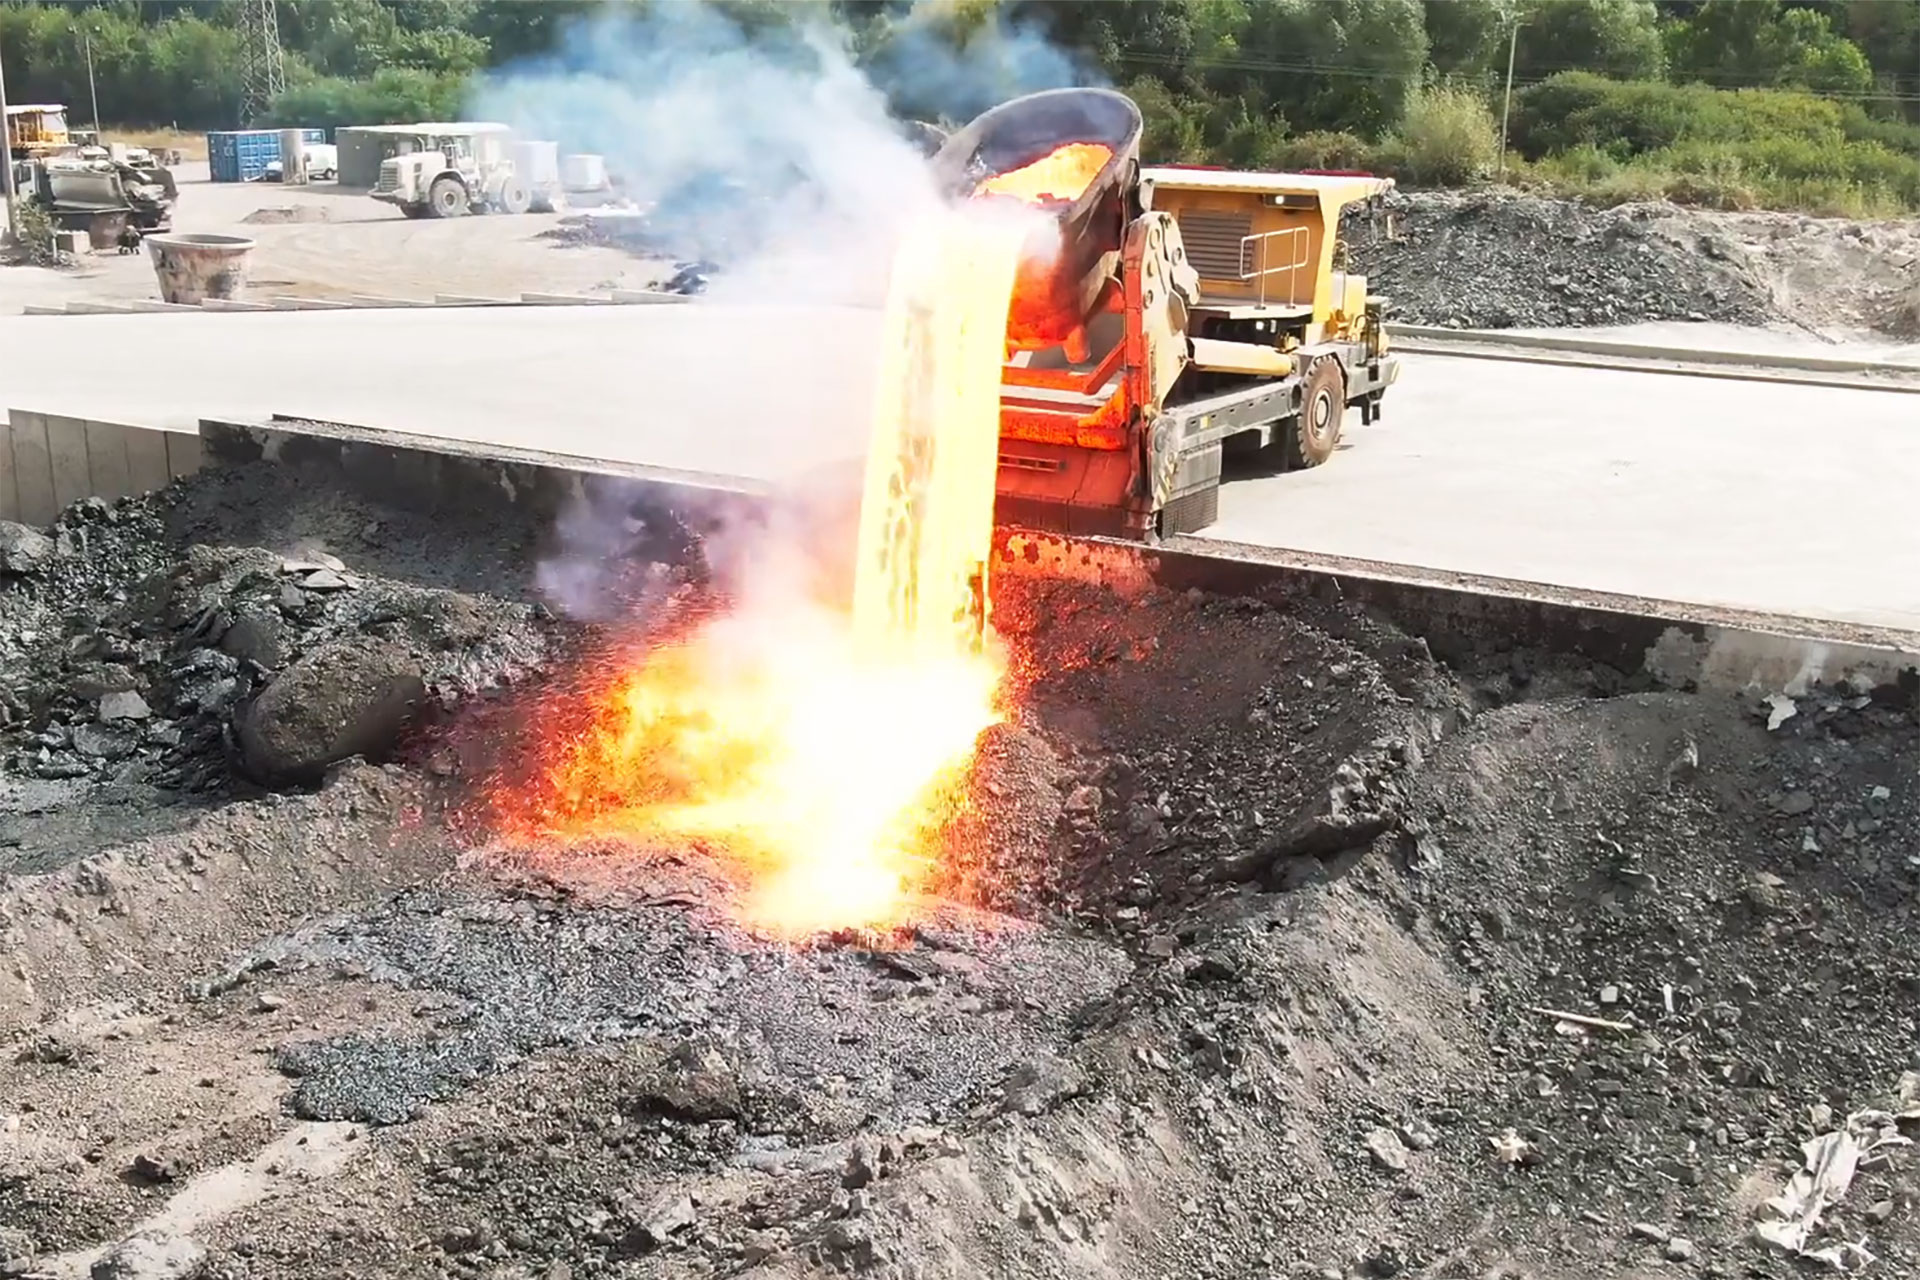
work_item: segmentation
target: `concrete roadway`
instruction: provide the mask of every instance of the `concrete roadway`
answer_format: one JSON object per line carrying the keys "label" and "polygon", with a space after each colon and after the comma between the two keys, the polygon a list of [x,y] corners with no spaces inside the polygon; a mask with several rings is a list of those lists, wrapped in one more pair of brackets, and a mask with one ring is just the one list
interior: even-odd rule
{"label": "concrete roadway", "polygon": [[[1343,448],[1325,468],[1231,483],[1207,538],[1715,606],[1920,630],[1920,396],[1410,355],[1381,422],[1363,428],[1352,414]],[[262,417],[275,412],[775,482],[806,468],[854,459],[864,442],[877,332],[874,312],[686,305],[0,318],[0,407],[190,428],[200,416]]]}
{"label": "concrete roadway", "polygon": [[1409,355],[1380,422],[1362,427],[1350,412],[1341,448],[1323,468],[1233,483],[1223,490],[1220,521],[1199,536],[1685,602],[1905,628],[1920,627],[1920,395]]}

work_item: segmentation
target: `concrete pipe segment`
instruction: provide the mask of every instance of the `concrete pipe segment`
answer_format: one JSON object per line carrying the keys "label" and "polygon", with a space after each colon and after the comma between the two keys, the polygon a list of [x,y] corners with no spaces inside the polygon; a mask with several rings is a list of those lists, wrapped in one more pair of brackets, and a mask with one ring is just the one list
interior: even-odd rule
{"label": "concrete pipe segment", "polygon": [[164,303],[197,305],[209,299],[235,299],[244,291],[251,252],[257,243],[249,238],[217,234],[195,233],[148,237],[147,242]]}

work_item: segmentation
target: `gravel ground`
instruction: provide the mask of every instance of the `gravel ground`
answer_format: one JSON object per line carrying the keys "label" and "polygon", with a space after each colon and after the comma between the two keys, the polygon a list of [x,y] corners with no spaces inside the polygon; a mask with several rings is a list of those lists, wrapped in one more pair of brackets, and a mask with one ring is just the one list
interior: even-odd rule
{"label": "gravel ground", "polygon": [[[563,215],[531,213],[514,217],[413,220],[362,192],[322,182],[303,187],[210,182],[205,162],[189,162],[175,171],[180,193],[174,220],[179,232],[240,235],[257,242],[249,269],[248,296],[261,299],[284,295],[326,299],[361,294],[429,300],[437,293],[516,298],[523,290],[573,293],[616,288],[647,288],[664,274],[660,266],[612,249],[581,246],[560,254],[542,234],[558,226]],[[72,268],[0,267],[0,311],[15,312],[28,305],[58,307],[74,301],[116,303],[160,297],[149,254],[80,253]]]}
{"label": "gravel ground", "polygon": [[[293,1277],[881,1276],[1788,1277],[1802,1265],[1753,1240],[1754,1214],[1799,1167],[1801,1142],[1848,1126],[1871,1137],[1920,1131],[1920,959],[1911,947],[1920,883],[1920,757],[1911,708],[1832,688],[1787,704],[1647,689],[1616,673],[1469,636],[1450,666],[1380,621],[1328,606],[1301,613],[1195,594],[1126,600],[1078,586],[1003,579],[994,614],[1015,655],[1016,715],[983,741],[968,815],[952,830],[950,901],[892,940],[829,938],[796,950],[745,935],[714,913],[716,871],[695,852],[657,863],[483,845],[462,825],[484,745],[581,638],[526,595],[528,549],[488,530],[441,530],[246,472],[196,478],[163,499],[73,510],[42,544],[9,531],[0,624],[14,696],[0,767],[9,856],[0,883],[0,1274]],[[371,753],[269,791],[251,775],[245,730],[267,692],[319,654],[373,642],[418,683],[413,720]],[[1863,1242],[1887,1276],[1920,1271],[1919,1185],[1903,1148],[1877,1148],[1812,1243]],[[244,619],[271,616],[279,651],[202,671]],[[381,700],[327,701],[342,681],[298,701],[344,723],[379,715]],[[86,728],[132,744],[111,759],[78,749]],[[126,692],[149,711],[125,726]]]}
{"label": "gravel ground", "polygon": [[1920,289],[1920,219],[1870,224],[1786,214],[1726,214],[1662,204],[1637,204],[1601,209],[1570,201],[1506,193],[1408,192],[1394,197],[1398,238],[1354,236],[1354,264],[1390,299],[1403,322],[1454,327],[1516,328],[1601,326],[1658,319],[1786,326],[1836,336],[1864,331],[1911,336]]}

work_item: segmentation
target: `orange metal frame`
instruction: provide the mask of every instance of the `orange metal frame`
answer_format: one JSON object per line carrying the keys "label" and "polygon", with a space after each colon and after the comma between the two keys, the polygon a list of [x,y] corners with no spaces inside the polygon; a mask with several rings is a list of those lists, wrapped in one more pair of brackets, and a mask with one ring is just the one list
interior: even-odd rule
{"label": "orange metal frame", "polygon": [[[1008,365],[1003,366],[1001,438],[1102,450],[1121,450],[1127,446],[1133,408],[1128,378],[1119,376],[1125,364],[1128,345],[1123,339],[1093,365],[1062,369],[1037,369]],[[1046,398],[1021,395],[1023,388],[1062,392],[1095,401],[1111,382],[1114,390],[1091,408],[1084,405],[1064,405]],[[1106,309],[1119,309],[1110,302]]]}

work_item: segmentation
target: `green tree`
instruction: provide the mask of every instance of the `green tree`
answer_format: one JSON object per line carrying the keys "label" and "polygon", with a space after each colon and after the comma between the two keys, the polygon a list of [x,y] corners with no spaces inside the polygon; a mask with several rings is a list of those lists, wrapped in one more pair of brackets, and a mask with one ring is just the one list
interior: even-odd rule
{"label": "green tree", "polygon": [[1779,0],[1706,0],[1688,18],[1670,27],[1667,40],[1677,80],[1701,80],[1725,87],[1794,87],[1856,93],[1871,88],[1874,73],[1863,50],[1834,30],[1827,14],[1806,8],[1784,8]]}
{"label": "green tree", "polygon": [[540,0],[536,3],[525,0],[479,0],[465,30],[487,43],[495,65],[549,52],[554,48],[563,29],[591,13],[609,7],[597,0]]}
{"label": "green tree", "polygon": [[238,120],[240,107],[239,77],[234,72],[241,62],[240,38],[232,27],[212,24],[192,16],[174,17],[153,28],[147,58],[150,70],[137,107],[131,100],[125,110],[110,113],[125,122],[177,123],[205,127],[229,127]]}
{"label": "green tree", "polygon": [[400,28],[393,9],[374,0],[278,0],[280,34],[285,45],[303,56],[321,75],[351,77],[372,75],[382,64]]}
{"label": "green tree", "polygon": [[1840,30],[1865,53],[1874,72],[1876,87],[1886,95],[1885,107],[1903,113],[1910,119],[1920,119],[1920,0],[1850,0],[1841,11]]}
{"label": "green tree", "polygon": [[1201,88],[1193,63],[1196,48],[1195,5],[1181,0],[1111,0],[1107,3],[1050,3],[1045,0],[1018,0],[1003,7],[1010,21],[1038,26],[1060,45],[1077,51],[1118,77],[1151,77],[1173,94],[1189,94]]}
{"label": "green tree", "polygon": [[335,77],[313,78],[282,93],[271,106],[262,123],[269,126],[302,126],[332,129],[345,125],[403,123],[458,118],[466,91],[466,79],[462,76],[399,68],[387,68],[366,79],[353,80]]}
{"label": "green tree", "polygon": [[1514,0],[1424,0],[1424,20],[1431,64],[1443,76],[1485,80],[1504,68],[1509,27],[1518,7]]}
{"label": "green tree", "polygon": [[484,69],[488,65],[489,51],[486,41],[465,31],[449,28],[431,28],[422,30],[398,30],[381,57],[382,65],[464,75]]}
{"label": "green tree", "polygon": [[1142,76],[1124,86],[1124,90],[1141,109],[1145,121],[1140,155],[1146,163],[1166,163],[1189,162],[1204,159],[1207,153],[1206,141],[1200,125],[1200,114],[1194,103],[1177,98],[1160,79]]}
{"label": "green tree", "polygon": [[221,127],[231,124],[237,109],[237,88],[238,39],[231,26],[204,20],[185,8],[146,24],[147,15],[129,5],[71,7],[31,4],[0,7],[0,42],[12,102],[55,101],[68,105],[70,124],[91,118],[84,35],[92,44],[95,83],[103,122],[127,124],[180,124],[190,127]]}
{"label": "green tree", "polygon": [[1663,73],[1664,57],[1656,10],[1651,0],[1531,0],[1522,10],[1515,54],[1516,78],[1526,84],[1563,71],[1587,70],[1622,79],[1657,78]]}
{"label": "green tree", "polygon": [[387,5],[392,11],[397,24],[403,31],[469,30],[477,15],[479,7],[478,0],[387,0]]}
{"label": "green tree", "polygon": [[1350,130],[1375,137],[1398,123],[1409,93],[1419,84],[1428,50],[1420,0],[1266,0],[1240,7],[1241,21],[1223,5],[1198,58],[1209,86],[1220,96],[1236,99],[1248,114],[1257,118],[1277,113],[1301,128]]}

